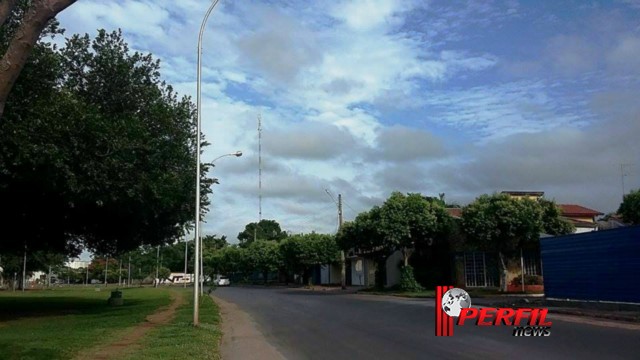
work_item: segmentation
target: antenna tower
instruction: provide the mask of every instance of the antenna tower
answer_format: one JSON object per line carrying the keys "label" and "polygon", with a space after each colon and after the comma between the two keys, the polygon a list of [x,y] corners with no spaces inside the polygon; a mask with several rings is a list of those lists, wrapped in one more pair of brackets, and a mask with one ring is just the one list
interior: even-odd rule
{"label": "antenna tower", "polygon": [[261,135],[262,131],[261,122],[261,115],[259,112],[258,117],[258,129],[259,151],[259,223],[262,219],[262,167],[261,146]]}

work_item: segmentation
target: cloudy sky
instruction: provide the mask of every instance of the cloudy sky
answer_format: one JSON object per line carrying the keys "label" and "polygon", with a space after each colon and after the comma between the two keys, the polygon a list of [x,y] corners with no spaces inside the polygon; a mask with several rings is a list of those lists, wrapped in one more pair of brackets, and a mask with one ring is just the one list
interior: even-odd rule
{"label": "cloudy sky", "polygon": [[[536,190],[561,203],[575,203],[604,212],[616,211],[622,196],[621,164],[636,164],[624,167],[626,191],[640,186],[640,1],[480,1],[476,2],[399,0],[309,1],[220,1],[210,18],[204,38],[203,65],[203,131],[212,145],[205,150],[204,161],[241,149],[245,156],[221,158],[210,175],[220,179],[203,232],[225,234],[233,241],[246,224],[258,219],[258,114],[262,116],[263,218],[277,220],[285,230],[296,232],[335,232],[337,225],[336,205],[326,192],[343,195],[345,220],[381,202],[394,190],[437,196],[445,192],[447,201],[464,205],[480,194],[506,190]],[[81,0],[58,16],[68,35],[121,28],[132,49],[151,53],[162,61],[162,76],[181,93],[195,97],[198,28],[210,2],[205,0],[117,0]]]}

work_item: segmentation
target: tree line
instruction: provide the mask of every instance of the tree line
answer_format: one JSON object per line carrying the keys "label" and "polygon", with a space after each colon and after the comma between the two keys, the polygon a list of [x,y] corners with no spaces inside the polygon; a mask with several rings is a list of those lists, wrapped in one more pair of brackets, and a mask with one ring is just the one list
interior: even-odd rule
{"label": "tree line", "polygon": [[376,286],[382,287],[386,260],[394,251],[402,251],[403,257],[400,286],[404,290],[417,290],[421,288],[409,263],[409,259],[414,252],[444,245],[448,249],[474,249],[494,252],[499,255],[502,271],[506,270],[506,262],[519,248],[536,246],[541,233],[553,235],[567,234],[573,232],[573,225],[560,216],[560,210],[553,201],[548,200],[516,199],[504,194],[483,195],[461,209],[461,218],[452,218],[446,210],[447,206],[442,199],[415,193],[405,194],[395,191],[384,203],[360,214],[353,221],[345,223],[337,236],[337,242],[342,249],[349,250],[373,258],[377,265]]}

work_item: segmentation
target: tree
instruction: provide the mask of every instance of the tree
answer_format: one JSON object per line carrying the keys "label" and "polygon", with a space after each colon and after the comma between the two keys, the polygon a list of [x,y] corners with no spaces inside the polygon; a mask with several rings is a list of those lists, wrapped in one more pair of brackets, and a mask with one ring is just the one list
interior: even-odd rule
{"label": "tree", "polygon": [[[195,195],[195,153],[196,145],[195,108],[188,98],[178,98],[173,89],[160,80],[159,63],[150,56],[130,51],[120,32],[100,31],[93,41],[87,36],[72,36],[59,51],[41,44],[24,69],[8,99],[0,128],[0,207],[7,216],[0,220],[9,233],[4,239],[17,238],[22,228],[31,228],[23,242],[0,240],[0,251],[19,252],[26,247],[31,251],[45,248],[71,254],[85,246],[96,253],[112,256],[146,245],[170,244],[183,235],[193,222],[192,200]],[[203,216],[207,209],[211,180],[204,178],[208,165],[203,165],[202,194]]]}
{"label": "tree", "polygon": [[624,222],[634,225],[640,224],[640,189],[636,189],[625,195],[623,201],[619,206],[618,213],[621,215]]}
{"label": "tree", "polygon": [[264,282],[266,284],[268,280],[268,274],[279,269],[281,265],[281,259],[277,241],[262,240],[258,240],[250,243],[247,247],[246,256],[247,265],[249,271],[254,271],[262,273]]}
{"label": "tree", "polygon": [[574,225],[561,217],[561,211],[554,201],[547,200],[542,198],[537,201],[541,207],[542,212],[543,232],[549,235],[564,235],[573,233],[575,229]]}
{"label": "tree", "polygon": [[158,277],[160,282],[165,282],[169,279],[171,274],[171,270],[169,268],[165,267],[160,267],[158,270]]}
{"label": "tree", "polygon": [[334,236],[326,234],[311,233],[294,235],[282,241],[279,245],[279,249],[284,269],[287,273],[287,283],[289,273],[302,275],[305,283],[308,281],[313,266],[317,265],[330,264],[340,261],[340,250]]}
{"label": "tree", "polygon": [[240,242],[240,246],[245,247],[255,240],[279,241],[284,239],[287,237],[287,233],[281,230],[281,228],[278,222],[274,220],[263,220],[258,223],[253,222],[246,225],[244,230],[238,234],[238,239]]}
{"label": "tree", "polygon": [[474,245],[483,250],[498,252],[502,269],[501,285],[503,290],[506,290],[506,271],[505,256],[511,256],[517,249],[538,244],[539,236],[544,227],[542,208],[537,201],[528,199],[515,199],[505,194],[495,194],[493,195],[483,195],[479,197],[472,203],[463,208],[462,215],[462,226],[470,245]]}
{"label": "tree", "polygon": [[389,247],[403,252],[404,266],[408,266],[408,259],[417,245],[430,245],[438,238],[446,235],[450,225],[450,219],[441,200],[425,197],[420,194],[411,194],[405,195],[399,192],[395,192],[385,201],[380,210],[380,230]]}
{"label": "tree", "polygon": [[247,268],[246,264],[247,260],[247,249],[238,247],[237,245],[233,245],[222,248],[209,257],[205,257],[205,262],[206,268],[212,269],[213,273],[226,274],[234,274],[238,273],[247,274]]}
{"label": "tree", "polygon": [[3,55],[0,61],[0,118],[1,120],[9,93],[17,80],[33,48],[47,27],[57,26],[54,17],[77,0],[2,0],[0,4],[0,30],[2,34],[0,48]]}
{"label": "tree", "polygon": [[107,273],[107,281],[110,283],[114,283],[118,281],[119,273],[119,263],[116,259],[110,258],[107,266],[107,260],[104,258],[94,258],[89,265],[89,277],[90,281],[94,279],[104,283],[105,275],[105,270]]}
{"label": "tree", "polygon": [[[450,219],[444,208],[444,203],[441,199],[426,197],[420,194],[409,194],[405,195],[399,192],[393,192],[382,206],[373,208],[368,212],[359,214],[354,221],[345,225],[338,235],[338,241],[341,247],[346,250],[353,248],[372,255],[376,260],[379,274],[377,287],[382,287],[384,268],[387,257],[397,250],[402,251],[404,267],[408,266],[409,258],[416,247],[430,246],[439,239],[446,236],[450,226]],[[406,284],[416,284],[411,271],[402,271],[405,275],[411,277],[402,282]]]}

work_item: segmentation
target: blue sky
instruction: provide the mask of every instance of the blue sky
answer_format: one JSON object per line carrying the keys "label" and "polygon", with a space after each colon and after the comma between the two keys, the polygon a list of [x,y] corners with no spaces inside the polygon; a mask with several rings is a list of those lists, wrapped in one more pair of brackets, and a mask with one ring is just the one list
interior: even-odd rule
{"label": "blue sky", "polygon": [[[562,203],[576,203],[604,212],[616,211],[622,196],[621,163],[637,164],[625,168],[625,189],[640,187],[640,104],[637,100],[640,81],[640,1],[371,1],[222,1],[211,16],[204,38],[203,129],[212,146],[206,149],[205,160],[242,149],[244,157],[220,159],[211,175],[220,179],[203,232],[225,234],[233,241],[247,223],[258,219],[257,115],[263,118],[263,218],[278,220],[284,229],[294,232],[335,232],[337,224],[336,206],[324,190],[344,195],[346,220],[382,201],[394,190],[432,195],[445,192],[447,201],[464,205],[480,194],[504,190],[537,190]],[[132,49],[151,53],[162,61],[162,76],[181,93],[195,97],[197,33],[209,2],[197,0],[163,1],[99,1],[81,0],[58,16],[68,35],[121,28]]]}

